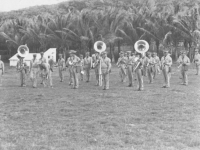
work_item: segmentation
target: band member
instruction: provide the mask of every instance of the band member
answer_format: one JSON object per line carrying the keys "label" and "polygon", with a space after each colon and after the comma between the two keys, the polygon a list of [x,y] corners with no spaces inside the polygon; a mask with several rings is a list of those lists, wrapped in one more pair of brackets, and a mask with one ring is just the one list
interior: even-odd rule
{"label": "band member", "polygon": [[134,68],[137,76],[138,84],[138,91],[140,91],[144,90],[143,83],[143,68],[142,70],[143,66],[142,54],[141,53],[137,53],[136,55],[138,58],[136,62],[136,68]]}
{"label": "band member", "polygon": [[[102,59],[100,55],[100,53],[96,52],[95,55],[96,59],[95,57],[94,66],[96,81],[96,85],[99,86],[100,86],[100,81],[98,80],[102,79],[102,74],[100,74],[100,61],[102,61]],[[101,75],[101,79],[100,77]]]}
{"label": "band member", "polygon": [[[73,74],[72,76],[73,70],[73,64],[71,63],[73,58],[72,57],[71,53],[70,56],[67,60],[66,65],[69,69],[69,85],[72,85],[73,83]],[[70,50],[69,54],[71,52]]]}
{"label": "band member", "polygon": [[48,56],[48,64],[49,62],[51,72],[53,72],[53,68],[55,63],[52,57],[50,56]]}
{"label": "band member", "polygon": [[121,82],[125,82],[126,80],[126,63],[127,59],[128,58],[124,57],[124,53],[122,52],[120,52],[120,58],[119,56],[118,61],[116,65],[119,67],[119,75],[121,79]]}
{"label": "band member", "polygon": [[169,88],[170,86],[171,71],[172,59],[169,54],[167,49],[164,50],[164,55],[161,59],[161,69],[163,73],[164,79],[164,83],[163,88]]}
{"label": "band member", "polygon": [[84,68],[84,61],[82,53],[80,56],[80,66],[81,64],[80,68],[81,66],[80,70],[81,68],[80,75],[81,81],[83,81],[84,70],[83,66]]}
{"label": "band member", "polygon": [[103,90],[108,90],[109,88],[109,76],[111,69],[111,62],[110,58],[107,57],[107,52],[103,51],[105,52],[102,52],[102,60],[101,67],[103,82],[103,88],[104,86]]}
{"label": "band member", "polygon": [[47,61],[45,57],[44,58],[44,53],[42,51],[40,54],[41,56],[40,61],[41,65],[43,63],[47,63]]}
{"label": "band member", "polygon": [[136,71],[133,71],[135,65],[137,60],[138,60],[138,58],[135,53],[132,53],[133,65],[132,66],[133,76],[134,80],[137,80],[137,76],[135,72]]}
{"label": "band member", "polygon": [[194,61],[193,62],[195,63],[196,67],[196,71],[197,71],[196,75],[200,75],[200,56],[198,48],[195,49]]}
{"label": "band member", "polygon": [[55,63],[53,59],[54,58],[49,56],[50,59],[48,60],[49,68],[50,68],[49,73],[49,79],[50,85],[53,89],[53,81],[52,77],[53,69]]}
{"label": "band member", "polygon": [[42,83],[44,86],[45,88],[47,85],[47,81],[49,80],[50,87],[53,88],[52,79],[52,70],[51,72],[49,63],[44,63],[41,65],[40,63],[39,66],[42,67],[42,71],[43,70],[41,75],[42,77]]}
{"label": "band member", "polygon": [[19,72],[20,76],[20,85],[21,87],[25,87],[26,85],[26,75],[28,71],[28,66],[26,62],[25,63],[24,58],[19,55],[17,55],[18,60],[19,59],[17,63],[17,71]]}
{"label": "band member", "polygon": [[30,63],[30,80],[31,78],[33,88],[36,88],[37,86],[37,78],[39,70],[38,62],[36,58],[37,55],[35,54],[33,54],[33,58]]}
{"label": "band member", "polygon": [[73,84],[72,88],[77,89],[79,86],[79,82],[78,75],[80,72],[79,73],[77,67],[80,66],[80,58],[79,57],[75,55],[76,51],[72,50],[70,52],[70,59],[71,57],[69,64],[72,64],[71,68],[72,70],[72,78]]}
{"label": "band member", "polygon": [[[40,66],[39,64],[40,72],[40,76],[42,79],[43,81],[43,73],[44,75],[45,73],[44,69],[43,71],[44,65],[43,64],[47,63],[47,61],[45,57],[44,58],[44,53],[42,52],[40,53],[41,57],[39,60],[39,62]],[[42,80],[41,84],[43,84],[43,82]]]}
{"label": "band member", "polygon": [[128,51],[127,54],[127,59],[126,64],[127,72],[129,83],[128,87],[132,87],[133,85],[133,68],[132,68],[134,61],[132,57],[131,56],[131,51]]}
{"label": "band member", "polygon": [[180,67],[181,67],[182,82],[181,84],[184,85],[188,85],[188,79],[187,72],[190,64],[190,60],[186,55],[186,51],[182,51],[182,54],[180,58],[179,56],[179,58],[177,62],[178,62]]}
{"label": "band member", "polygon": [[58,64],[58,68],[59,72],[60,82],[63,82],[64,78],[64,76],[63,72],[65,69],[65,60],[62,58],[62,54],[59,54]]}
{"label": "band member", "polygon": [[149,52],[147,52],[147,57],[146,62],[147,60],[146,65],[147,69],[147,73],[150,85],[152,82],[153,84],[153,68],[154,64],[153,59],[151,56],[151,53]]}
{"label": "band member", "polygon": [[4,63],[1,59],[1,54],[0,56],[0,86],[2,86],[2,76],[4,73]]}
{"label": "band member", "polygon": [[[180,60],[181,59],[183,50],[181,50],[179,55],[178,60]],[[181,70],[180,71],[179,79],[182,79]],[[179,66],[178,69],[180,68]]]}
{"label": "band member", "polygon": [[143,56],[142,54],[143,67],[142,72],[143,70],[143,76],[145,76],[146,78],[147,74],[147,65],[148,63],[147,58],[145,52]]}
{"label": "band member", "polygon": [[154,65],[153,68],[153,78],[154,80],[157,74],[160,74],[160,58],[158,57],[156,52],[153,52],[152,56]]}
{"label": "band member", "polygon": [[124,52],[124,56],[126,59],[128,55],[127,52]]}
{"label": "band member", "polygon": [[92,57],[90,57],[90,53],[88,52],[86,52],[86,55],[84,59],[84,68],[86,75],[86,82],[89,82],[90,80],[90,71],[92,67]]}

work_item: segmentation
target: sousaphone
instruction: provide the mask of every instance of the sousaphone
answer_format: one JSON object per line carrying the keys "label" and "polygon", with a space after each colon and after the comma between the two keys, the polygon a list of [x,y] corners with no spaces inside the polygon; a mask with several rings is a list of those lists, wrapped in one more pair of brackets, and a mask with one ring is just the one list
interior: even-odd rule
{"label": "sousaphone", "polygon": [[[102,41],[98,41],[96,42],[95,42],[94,46],[94,50],[100,53],[100,54],[106,50],[106,44]],[[101,65],[102,61],[101,63],[101,58],[99,61],[99,86],[102,86],[102,78]]]}
{"label": "sousaphone", "polygon": [[102,41],[98,41],[96,42],[95,42],[94,46],[94,50],[100,53],[101,53],[106,50],[106,44]]}
{"label": "sousaphone", "polygon": [[19,56],[24,58],[25,57],[29,54],[29,47],[28,49],[27,45],[21,45],[19,46],[17,51]]}
{"label": "sousaphone", "polygon": [[[142,54],[143,57],[145,54],[149,49],[149,45],[147,41],[143,40],[138,40],[134,45],[134,47],[137,52]],[[134,70],[135,71],[138,67],[140,63],[141,62],[138,62],[135,67]]]}

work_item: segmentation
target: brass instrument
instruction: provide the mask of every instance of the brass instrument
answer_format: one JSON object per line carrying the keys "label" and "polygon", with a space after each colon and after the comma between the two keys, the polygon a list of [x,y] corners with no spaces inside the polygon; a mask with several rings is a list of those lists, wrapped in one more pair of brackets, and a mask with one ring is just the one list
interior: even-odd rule
{"label": "brass instrument", "polygon": [[[106,50],[106,44],[102,41],[99,41],[95,42],[94,46],[94,50],[100,53],[100,54],[104,51]],[[99,86],[102,86],[102,77],[101,64],[101,59],[99,62]]]}
{"label": "brass instrument", "polygon": [[21,45],[19,46],[17,51],[19,56],[24,58],[25,57],[29,54],[29,47],[28,49],[27,45]]}
{"label": "brass instrument", "polygon": [[[134,45],[134,47],[137,52],[142,54],[143,57],[145,54],[149,49],[149,45],[147,41],[143,40],[138,40]],[[133,71],[137,70],[140,64],[140,61],[138,61],[138,62],[133,70],[135,70]],[[149,65],[149,64],[150,63],[146,64]]]}

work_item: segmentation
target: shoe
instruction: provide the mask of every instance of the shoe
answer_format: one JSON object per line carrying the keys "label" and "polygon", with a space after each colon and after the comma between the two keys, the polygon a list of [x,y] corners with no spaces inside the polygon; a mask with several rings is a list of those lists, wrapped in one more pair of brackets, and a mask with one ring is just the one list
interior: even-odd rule
{"label": "shoe", "polygon": [[181,83],[181,85],[184,85],[184,83]]}
{"label": "shoe", "polygon": [[132,84],[129,84],[128,87],[132,87]]}
{"label": "shoe", "polygon": [[166,86],[166,88],[170,88],[170,86]]}
{"label": "shoe", "polygon": [[162,87],[162,88],[166,88],[166,85],[165,85],[163,86]]}

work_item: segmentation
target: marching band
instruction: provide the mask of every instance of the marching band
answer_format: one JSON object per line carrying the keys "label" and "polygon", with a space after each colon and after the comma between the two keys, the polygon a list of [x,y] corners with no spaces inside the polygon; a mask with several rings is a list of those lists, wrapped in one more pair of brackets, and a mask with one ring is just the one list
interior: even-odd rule
{"label": "marching band", "polygon": [[[136,53],[131,56],[131,51],[124,52],[120,51],[118,60],[116,64],[119,69],[119,76],[122,83],[126,82],[127,77],[128,79],[128,87],[132,87],[134,78],[137,80],[138,91],[144,91],[144,83],[143,78],[147,76],[150,84],[152,84],[158,74],[162,72],[163,76],[163,88],[170,88],[170,83],[172,68],[172,59],[167,48],[164,49],[164,55],[160,60],[156,52],[150,53],[144,43],[143,48],[140,48],[140,44],[136,49]],[[70,55],[66,62],[65,61],[62,54],[59,54],[59,58],[57,64],[60,82],[64,82],[64,72],[68,67],[69,73],[69,85],[74,89],[79,89],[79,76],[82,82],[84,78],[88,83],[91,79],[91,69],[94,69],[95,77],[97,86],[102,86],[104,91],[109,89],[109,81],[111,70],[111,59],[107,57],[106,49],[104,44],[103,46],[98,40],[96,48],[95,46],[94,48],[96,52],[91,58],[89,52],[85,52],[85,58],[81,55],[77,56],[75,50],[70,50],[69,53]],[[30,63],[30,69],[24,59],[25,55],[20,48],[17,56],[19,60],[16,67],[20,77],[20,86],[25,87],[26,85],[26,77],[29,72],[30,74],[30,79],[32,83],[32,87],[35,88],[37,87],[37,79],[39,75],[42,80],[41,84],[45,87],[47,86],[47,81],[49,81],[49,85],[53,88],[52,78],[53,68],[56,62],[54,62],[52,58],[49,57],[48,62],[46,59],[43,52],[41,52],[41,57],[38,61],[36,54],[33,54],[33,58]],[[181,85],[188,85],[188,69],[190,65],[190,60],[187,56],[184,49],[177,61],[179,65],[182,82]],[[196,75],[200,75],[200,55],[198,49],[196,48],[193,62],[196,68]],[[2,76],[4,73],[4,64],[0,57],[0,87],[2,83]],[[98,44],[101,44],[100,48]]]}

